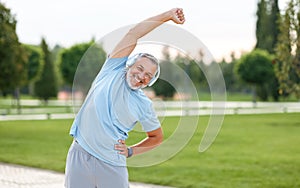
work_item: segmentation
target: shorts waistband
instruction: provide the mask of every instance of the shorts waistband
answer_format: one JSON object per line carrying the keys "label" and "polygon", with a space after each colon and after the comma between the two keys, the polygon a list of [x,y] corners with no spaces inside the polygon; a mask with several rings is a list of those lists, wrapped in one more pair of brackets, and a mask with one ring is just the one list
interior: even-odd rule
{"label": "shorts waistband", "polygon": [[82,149],[82,147],[75,138],[73,141],[73,147],[78,150],[83,152],[89,154],[86,150],[85,151],[83,147]]}

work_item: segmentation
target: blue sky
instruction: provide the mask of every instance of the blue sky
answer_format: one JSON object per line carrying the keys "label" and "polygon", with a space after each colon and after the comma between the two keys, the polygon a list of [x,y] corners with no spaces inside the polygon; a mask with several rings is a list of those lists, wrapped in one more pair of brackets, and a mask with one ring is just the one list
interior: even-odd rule
{"label": "blue sky", "polygon": [[[219,60],[224,57],[228,58],[231,52],[235,51],[238,55],[242,52],[246,52],[251,50],[255,44],[255,32],[257,0],[211,0],[207,1],[199,0],[189,0],[185,1],[179,0],[153,0],[149,1],[133,0],[121,1],[123,0],[79,0],[75,1],[69,0],[28,0],[24,1],[18,0],[0,0],[3,3],[15,14],[18,22],[17,27],[17,33],[22,43],[39,44],[43,35],[50,46],[57,44],[67,47],[77,43],[89,41],[92,38],[99,39],[112,31],[124,26],[136,23],[142,20],[175,7],[180,7],[184,10],[186,18],[186,23],[181,27],[194,35],[205,44],[216,60]],[[287,0],[278,1],[281,9],[284,8]]]}

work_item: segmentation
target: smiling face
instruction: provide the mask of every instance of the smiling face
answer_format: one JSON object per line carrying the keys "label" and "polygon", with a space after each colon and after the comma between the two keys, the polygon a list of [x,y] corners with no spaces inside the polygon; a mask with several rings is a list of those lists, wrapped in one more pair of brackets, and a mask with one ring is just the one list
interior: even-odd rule
{"label": "smiling face", "polygon": [[157,69],[157,65],[154,63],[149,59],[145,57],[140,57],[142,58],[138,58],[136,62],[130,67],[129,68],[126,74],[126,80],[131,89],[136,89],[143,88],[147,86],[151,80],[155,75]]}

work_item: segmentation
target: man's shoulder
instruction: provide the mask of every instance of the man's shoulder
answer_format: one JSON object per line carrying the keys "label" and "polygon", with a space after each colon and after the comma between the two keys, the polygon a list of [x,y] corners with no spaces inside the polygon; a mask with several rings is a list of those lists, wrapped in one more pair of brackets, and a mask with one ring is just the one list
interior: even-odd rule
{"label": "man's shoulder", "polygon": [[126,65],[126,60],[127,62],[128,57],[113,58],[109,57],[108,57],[105,62],[102,68],[102,69],[104,68],[105,69],[106,67],[110,69],[117,67],[124,66]]}
{"label": "man's shoulder", "polygon": [[152,100],[145,94],[143,90],[139,89],[141,90],[138,90],[136,93],[136,97],[135,95],[136,100],[138,103],[139,104],[144,106],[144,107],[153,105],[152,104]]}

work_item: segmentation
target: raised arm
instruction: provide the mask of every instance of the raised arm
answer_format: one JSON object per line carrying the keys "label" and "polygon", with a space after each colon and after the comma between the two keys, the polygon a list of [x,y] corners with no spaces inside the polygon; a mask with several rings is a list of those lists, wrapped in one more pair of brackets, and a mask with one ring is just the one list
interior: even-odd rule
{"label": "raised arm", "polygon": [[129,30],[129,31],[121,40],[114,49],[110,55],[110,57],[116,58],[120,57],[129,56],[130,54],[134,49],[137,43],[138,39],[139,39],[159,26],[164,23],[171,20],[175,23],[178,24],[182,24],[186,21],[185,20],[182,8],[174,8],[170,10],[160,14],[153,17],[151,17],[139,23]]}

